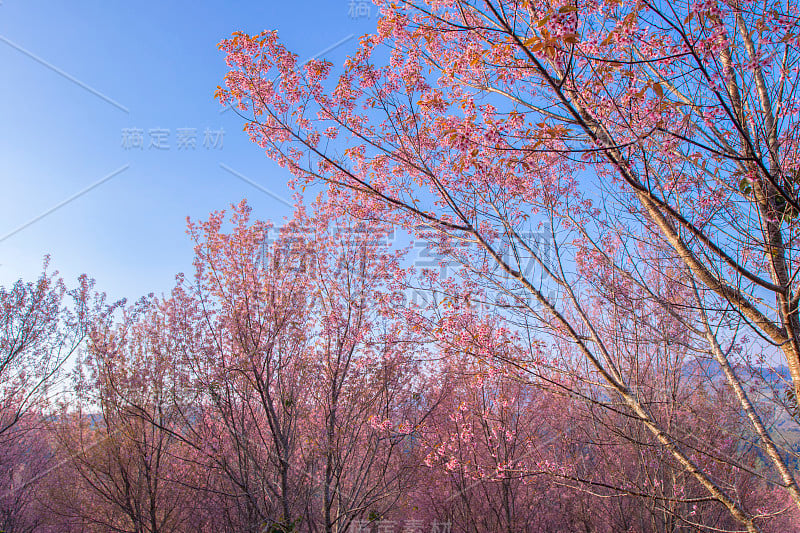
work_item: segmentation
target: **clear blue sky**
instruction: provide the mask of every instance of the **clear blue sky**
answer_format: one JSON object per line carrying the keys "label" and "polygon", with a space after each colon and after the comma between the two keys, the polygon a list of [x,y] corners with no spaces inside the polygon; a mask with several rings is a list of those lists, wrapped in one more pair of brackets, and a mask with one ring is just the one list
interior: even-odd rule
{"label": "clear blue sky", "polygon": [[[355,36],[324,55],[338,66],[355,49],[358,36],[373,31],[378,17],[374,6],[350,0],[309,0],[241,2],[169,1],[141,1],[133,2],[0,0],[0,62],[3,72],[0,90],[0,239],[127,165],[126,169],[0,243],[0,285],[37,275],[43,255],[52,254],[52,266],[71,279],[84,272],[97,279],[99,288],[114,298],[136,298],[151,291],[168,292],[177,272],[191,272],[192,247],[185,233],[185,217],[199,218],[247,197],[257,217],[278,221],[291,212],[287,206],[229,173],[221,164],[287,199],[287,173],[272,163],[242,132],[243,121],[234,112],[223,112],[212,96],[227,70],[217,43],[237,30],[252,33],[277,28],[283,41],[304,60],[351,36]],[[138,130],[142,131],[143,148],[134,147]],[[179,138],[196,143],[178,148]]]}

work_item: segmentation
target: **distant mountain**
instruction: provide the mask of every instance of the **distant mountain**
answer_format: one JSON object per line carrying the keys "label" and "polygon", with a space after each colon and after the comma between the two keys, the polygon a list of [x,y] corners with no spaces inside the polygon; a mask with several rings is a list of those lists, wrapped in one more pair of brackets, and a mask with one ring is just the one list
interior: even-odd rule
{"label": "distant mountain", "polygon": [[[750,366],[739,364],[735,364],[734,370],[739,378],[746,382],[750,382],[754,379],[776,386],[782,386],[791,382],[789,370],[786,365],[779,365],[774,367],[762,366]],[[702,376],[712,381],[725,378],[724,377],[721,367],[717,361],[709,358],[695,358],[688,362],[684,363],[683,372],[684,376]]]}

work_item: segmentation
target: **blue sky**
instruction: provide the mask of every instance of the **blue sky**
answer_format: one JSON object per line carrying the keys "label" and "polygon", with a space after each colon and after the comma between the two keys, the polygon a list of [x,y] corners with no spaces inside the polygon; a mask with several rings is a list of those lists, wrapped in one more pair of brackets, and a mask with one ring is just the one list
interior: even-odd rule
{"label": "blue sky", "polygon": [[[217,43],[235,31],[257,32],[277,28],[283,41],[304,60],[348,39],[324,56],[338,65],[355,49],[358,36],[373,31],[378,17],[374,5],[359,13],[353,0],[307,0],[215,3],[198,1],[134,2],[0,0],[0,61],[4,69],[0,89],[0,178],[3,190],[0,200],[0,284],[6,285],[21,277],[30,279],[38,273],[44,254],[52,254],[52,265],[70,280],[85,271],[113,298],[136,298],[151,291],[168,292],[178,271],[191,272],[192,247],[185,233],[185,217],[203,218],[210,212],[247,197],[257,217],[278,221],[292,212],[286,205],[230,173],[234,172],[287,199],[287,173],[272,163],[242,132],[242,119],[232,112],[223,112],[212,96],[227,70]],[[13,231],[63,203],[59,208],[11,236]],[[142,148],[135,147],[141,129]]]}

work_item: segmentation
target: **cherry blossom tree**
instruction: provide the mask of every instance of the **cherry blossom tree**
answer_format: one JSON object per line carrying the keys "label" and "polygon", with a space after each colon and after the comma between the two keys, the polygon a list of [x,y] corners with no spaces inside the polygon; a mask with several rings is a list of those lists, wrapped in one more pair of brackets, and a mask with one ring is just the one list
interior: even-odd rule
{"label": "cherry blossom tree", "polygon": [[2,476],[0,476],[0,530],[12,533],[20,533],[46,530],[46,508],[40,504],[39,499],[50,468],[53,464],[53,457],[47,433],[42,428],[43,414],[30,409],[17,423],[12,432],[13,438],[5,438],[0,449],[0,465],[2,465]]}
{"label": "cherry blossom tree", "polygon": [[92,293],[94,281],[85,276],[80,277],[76,289],[68,289],[63,280],[57,277],[57,272],[48,272],[49,258],[46,257],[42,274],[35,282],[18,281],[10,288],[0,287],[0,439],[13,438],[13,427],[29,413],[46,407],[47,395],[67,360],[80,346],[86,337],[93,312],[103,312],[103,297]]}
{"label": "cherry blossom tree", "polygon": [[214,489],[224,494],[230,529],[290,531],[300,528],[316,531],[347,531],[355,519],[384,515],[399,499],[410,468],[403,465],[402,449],[406,440],[402,406],[414,389],[414,356],[419,349],[404,326],[404,319],[391,313],[391,293],[400,254],[389,250],[385,226],[357,224],[351,219],[337,216],[319,201],[309,214],[300,206],[295,217],[279,230],[264,222],[251,221],[247,204],[235,205],[229,217],[223,212],[213,213],[208,221],[189,224],[189,232],[196,244],[196,275],[193,282],[181,282],[168,306],[187,318],[183,337],[193,339],[184,349],[173,351],[173,359],[186,370],[188,388],[198,394],[190,403],[180,404],[186,441],[192,444],[215,474]]}
{"label": "cherry blossom tree", "polygon": [[[727,460],[693,449],[685,427],[671,426],[640,392],[641,376],[676,372],[676,365],[643,367],[667,362],[674,350],[636,351],[640,344],[654,350],[655,339],[687,346],[695,357],[712,357],[751,430],[739,443],[763,449],[768,480],[800,507],[796,475],[767,421],[768,412],[743,382],[742,368],[754,353],[764,356],[760,364],[788,367],[786,394],[773,384],[794,412],[800,395],[800,345],[796,242],[800,204],[797,194],[797,46],[800,30],[796,5],[775,3],[581,1],[561,3],[494,0],[383,1],[376,35],[365,36],[336,79],[328,62],[312,61],[301,68],[271,30],[254,36],[238,33],[221,43],[231,70],[217,96],[246,116],[250,137],[297,177],[295,183],[327,182],[330,201],[360,218],[386,220],[434,243],[438,252],[461,265],[460,283],[438,288],[460,301],[474,293],[519,327],[562,351],[570,373],[604,391],[590,400],[621,411],[649,434],[652,442],[741,527],[757,532],[768,518],[716,475],[706,462]],[[621,322],[645,307],[659,310],[660,325],[640,315],[634,323]],[[549,255],[530,236],[548,233]]]}
{"label": "cherry blossom tree", "polygon": [[56,462],[45,425],[52,418],[58,395],[67,389],[63,381],[71,357],[84,346],[94,320],[107,315],[116,307],[106,305],[104,296],[93,291],[94,281],[82,275],[74,288],[69,288],[56,272],[48,271],[49,258],[45,258],[42,274],[35,282],[18,281],[10,287],[0,287],[0,450],[0,470],[3,474],[0,484],[0,527],[5,531],[24,531],[43,530],[47,513],[39,498],[48,475]]}
{"label": "cherry blossom tree", "polygon": [[65,405],[50,425],[57,444],[55,449],[60,462],[54,469],[47,498],[52,513],[61,517],[65,524],[77,524],[91,531],[128,531],[133,533],[183,531],[195,512],[198,501],[184,488],[197,474],[195,465],[182,460],[178,410],[174,407],[187,401],[185,375],[172,357],[183,345],[182,330],[171,319],[169,308],[152,299],[142,301],[124,311],[116,323],[110,315],[93,323],[86,355],[77,375],[75,401]]}
{"label": "cherry blossom tree", "polygon": [[322,502],[318,510],[312,510],[309,522],[328,532],[350,530],[353,520],[371,513],[382,516],[393,507],[405,490],[405,482],[411,467],[402,457],[411,429],[403,408],[415,392],[418,382],[414,378],[418,365],[413,356],[421,354],[419,341],[410,334],[402,318],[393,312],[389,289],[394,283],[398,254],[390,252],[386,229],[377,224],[355,224],[353,220],[331,214],[324,204],[316,203],[313,216],[301,220],[312,228],[308,244],[316,252],[307,257],[307,275],[316,290],[314,302],[309,311],[314,322],[315,342],[307,356],[314,370],[309,386],[313,420],[324,421],[322,426],[310,425],[308,433],[325,437],[309,439],[303,448],[306,462],[312,470],[317,468]]}

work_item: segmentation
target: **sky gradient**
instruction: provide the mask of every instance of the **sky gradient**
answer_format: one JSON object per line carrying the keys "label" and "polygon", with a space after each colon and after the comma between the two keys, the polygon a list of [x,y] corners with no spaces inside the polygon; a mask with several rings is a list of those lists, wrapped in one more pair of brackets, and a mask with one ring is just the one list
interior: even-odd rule
{"label": "sky gradient", "polygon": [[0,59],[4,72],[0,90],[0,176],[5,194],[0,195],[0,286],[37,276],[44,254],[52,254],[51,265],[69,280],[84,272],[97,279],[98,287],[112,298],[137,298],[149,292],[169,292],[177,272],[191,273],[192,246],[185,233],[185,217],[204,218],[207,214],[247,197],[257,218],[279,221],[292,212],[286,204],[248,182],[288,200],[287,172],[271,162],[242,132],[243,120],[233,112],[224,112],[212,96],[226,72],[223,54],[216,48],[219,41],[235,31],[255,32],[276,28],[283,42],[303,60],[327,50],[324,56],[338,66],[356,48],[358,37],[374,30],[378,15],[374,6],[349,0],[308,0],[247,2],[149,1],[127,3],[84,1],[64,3],[29,0],[0,0]]}

